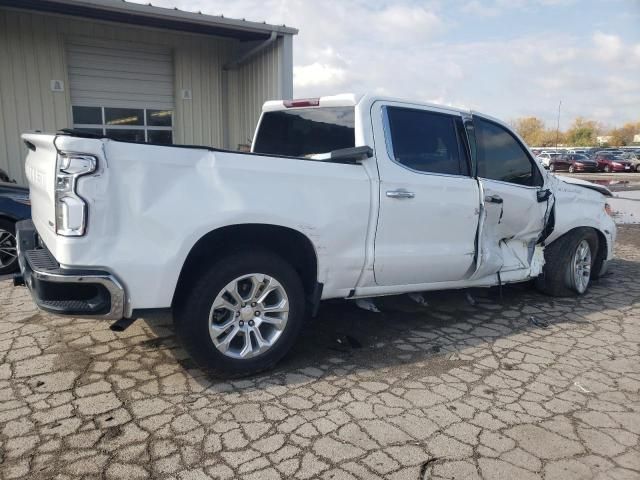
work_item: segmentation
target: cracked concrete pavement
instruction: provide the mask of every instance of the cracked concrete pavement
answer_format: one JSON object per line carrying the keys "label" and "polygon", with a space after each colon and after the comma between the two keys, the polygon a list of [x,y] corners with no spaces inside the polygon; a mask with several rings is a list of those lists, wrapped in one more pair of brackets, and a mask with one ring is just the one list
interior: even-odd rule
{"label": "cracked concrete pavement", "polygon": [[38,312],[25,289],[12,287],[9,281],[0,281],[0,479],[185,479],[234,478],[259,479],[474,479],[638,479],[640,474],[640,226],[623,226],[611,274],[595,284],[585,298],[556,299],[543,296],[525,286],[505,288],[502,299],[493,291],[475,291],[475,306],[466,301],[462,291],[427,294],[428,306],[421,306],[405,297],[379,299],[381,314],[365,312],[344,301],[327,304],[307,329],[291,355],[273,371],[243,380],[223,381],[197,368],[177,344],[168,314],[139,320],[123,333],[112,333],[107,322],[61,318]]}

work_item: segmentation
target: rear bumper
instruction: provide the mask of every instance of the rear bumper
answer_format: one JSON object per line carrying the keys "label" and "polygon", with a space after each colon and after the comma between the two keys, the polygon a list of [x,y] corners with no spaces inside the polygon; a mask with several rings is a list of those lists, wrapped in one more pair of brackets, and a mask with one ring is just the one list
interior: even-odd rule
{"label": "rear bumper", "polygon": [[74,269],[62,268],[44,245],[39,241],[37,232],[31,220],[25,220],[16,223],[16,232],[20,270],[24,284],[28,287],[35,302],[40,309],[56,314],[117,320],[124,317],[125,294],[124,289],[115,277],[108,272],[97,270]]}

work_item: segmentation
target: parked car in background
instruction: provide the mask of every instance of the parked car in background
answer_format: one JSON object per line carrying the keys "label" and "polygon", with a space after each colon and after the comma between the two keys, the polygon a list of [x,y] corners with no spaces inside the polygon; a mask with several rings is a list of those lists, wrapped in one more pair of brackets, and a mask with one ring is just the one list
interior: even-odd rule
{"label": "parked car in background", "polygon": [[632,171],[632,163],[618,155],[614,154],[608,151],[601,151],[594,156],[597,163],[598,170],[606,172],[628,172]]}
{"label": "parked car in background", "polygon": [[640,153],[638,152],[630,151],[622,154],[621,157],[625,160],[630,162],[632,166],[632,169],[637,172],[640,172]]}
{"label": "parked car in background", "polygon": [[19,254],[22,277],[40,308],[59,314],[115,319],[137,319],[145,309],[172,308],[179,337],[198,362],[220,373],[236,376],[270,368],[291,348],[305,324],[305,311],[314,314],[322,299],[359,298],[433,290],[492,286],[535,279],[542,292],[560,296],[584,294],[591,280],[602,274],[612,254],[617,230],[605,198],[612,193],[596,184],[546,173],[534,159],[523,141],[504,123],[478,113],[436,105],[364,95],[340,95],[313,99],[270,101],[264,105],[250,152],[227,151],[208,147],[154,145],[87,137],[81,132],[22,135],[28,147],[26,167],[33,205],[33,220],[18,223]]}
{"label": "parked car in background", "polygon": [[18,270],[18,261],[17,248],[15,232],[15,223],[20,220],[30,219],[30,207],[29,190],[12,183],[4,182],[0,182],[0,275],[12,273]]}
{"label": "parked car in background", "polygon": [[561,153],[557,152],[549,152],[543,151],[538,157],[545,168],[549,168],[551,160],[552,159],[557,157],[561,155]]}
{"label": "parked car in background", "polygon": [[553,157],[550,162],[549,169],[550,171],[567,170],[571,173],[578,172],[596,172],[598,169],[597,162],[591,159],[587,156],[583,154],[565,154]]}

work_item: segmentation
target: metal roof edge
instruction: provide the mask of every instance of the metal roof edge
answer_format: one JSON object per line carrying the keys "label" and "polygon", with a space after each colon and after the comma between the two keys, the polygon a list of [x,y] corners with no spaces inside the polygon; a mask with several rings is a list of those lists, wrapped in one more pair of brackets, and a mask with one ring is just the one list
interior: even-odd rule
{"label": "metal roof edge", "polygon": [[[160,20],[186,22],[204,26],[217,27],[248,32],[265,33],[267,34],[274,31],[284,35],[294,35],[298,34],[298,29],[281,25],[276,25],[245,20],[205,14],[198,12],[191,12],[148,4],[136,3],[124,0],[49,0],[43,1],[33,0],[26,2],[8,2],[0,0],[0,6],[10,6],[21,9],[35,10],[38,3],[53,5],[89,8],[93,10],[128,14]],[[63,10],[58,13],[65,14]]]}

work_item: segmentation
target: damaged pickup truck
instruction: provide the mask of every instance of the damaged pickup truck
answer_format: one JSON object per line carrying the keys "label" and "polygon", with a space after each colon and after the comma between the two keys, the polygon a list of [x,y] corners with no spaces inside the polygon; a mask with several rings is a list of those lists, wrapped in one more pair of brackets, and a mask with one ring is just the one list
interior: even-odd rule
{"label": "damaged pickup truck", "polygon": [[482,114],[418,102],[352,94],[300,100],[265,103],[250,153],[195,146],[166,146],[116,141],[71,131],[54,134],[23,134],[27,146],[26,171],[30,186],[33,219],[17,225],[21,273],[15,282],[27,284],[39,308],[57,314],[118,320],[141,317],[147,309],[173,309],[177,333],[196,360],[225,375],[242,375],[271,367],[293,346],[307,316],[315,314],[322,299],[352,299],[434,290],[492,286],[535,279],[540,291],[559,296],[584,294],[592,280],[603,274],[612,255],[616,231],[606,200],[607,189],[546,174],[520,138],[504,123]]}

